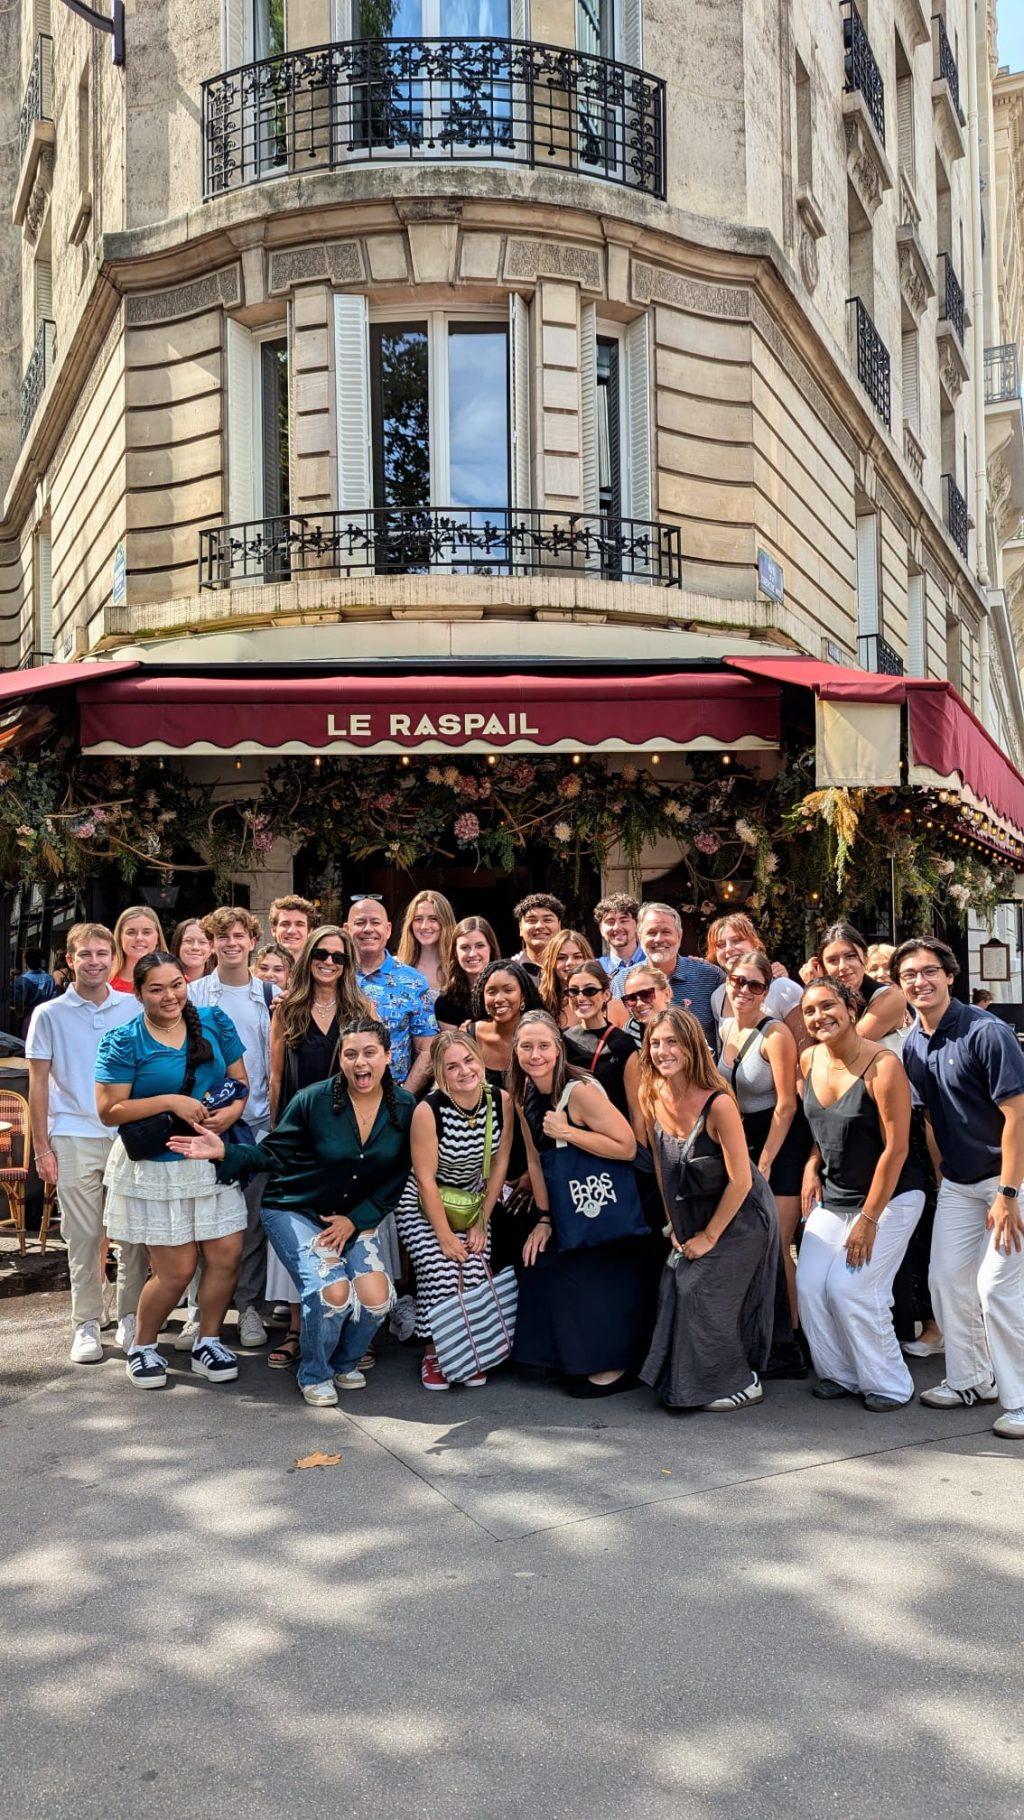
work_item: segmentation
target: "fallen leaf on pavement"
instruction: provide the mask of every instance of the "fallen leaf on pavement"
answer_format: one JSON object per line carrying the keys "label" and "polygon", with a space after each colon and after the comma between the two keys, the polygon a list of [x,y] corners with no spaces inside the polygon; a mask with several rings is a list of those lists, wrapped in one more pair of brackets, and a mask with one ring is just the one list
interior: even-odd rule
{"label": "fallen leaf on pavement", "polygon": [[340,1453],[332,1454],[321,1452],[314,1452],[295,1461],[296,1468],[300,1469],[337,1466],[341,1461],[342,1456]]}

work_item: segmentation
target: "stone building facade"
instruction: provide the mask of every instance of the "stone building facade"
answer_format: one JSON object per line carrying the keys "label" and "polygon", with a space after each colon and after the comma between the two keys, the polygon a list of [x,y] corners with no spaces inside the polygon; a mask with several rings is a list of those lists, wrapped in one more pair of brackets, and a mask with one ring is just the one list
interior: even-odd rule
{"label": "stone building facade", "polygon": [[1009,628],[1004,536],[1024,511],[1024,471],[1015,427],[993,509],[986,450],[1005,458],[985,389],[994,346],[1021,345],[1020,275],[999,266],[1020,235],[1004,169],[1020,170],[1019,91],[999,76],[964,0],[656,0],[464,0],[194,0],[128,0],[124,67],[111,64],[109,44],[57,0],[27,0],[3,15],[6,84],[5,348],[1,360],[0,665],[112,655],[195,665],[352,657],[412,661],[427,648],[460,658],[662,654],[696,631],[711,653],[738,639],[883,671],[946,677],[1018,759],[1024,714]]}

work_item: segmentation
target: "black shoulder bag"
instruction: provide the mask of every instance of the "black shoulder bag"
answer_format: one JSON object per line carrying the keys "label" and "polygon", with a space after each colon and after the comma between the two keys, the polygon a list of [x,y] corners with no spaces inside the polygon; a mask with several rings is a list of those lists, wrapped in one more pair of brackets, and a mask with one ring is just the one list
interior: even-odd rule
{"label": "black shoulder bag", "polygon": [[[193,1129],[173,1113],[166,1111],[120,1125],[119,1134],[127,1156],[134,1161],[150,1160],[158,1156],[166,1149],[169,1138],[173,1135],[194,1135]],[[191,1095],[195,1084],[196,1068],[191,1060],[187,1060],[181,1091],[185,1095]]]}

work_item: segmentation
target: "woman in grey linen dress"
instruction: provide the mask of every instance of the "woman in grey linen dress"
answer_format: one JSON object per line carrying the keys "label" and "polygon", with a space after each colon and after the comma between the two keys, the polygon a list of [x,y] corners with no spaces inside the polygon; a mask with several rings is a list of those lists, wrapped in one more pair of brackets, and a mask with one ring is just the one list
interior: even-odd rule
{"label": "woman in grey linen dress", "polygon": [[738,1106],[714,1065],[702,1030],[693,1015],[673,1007],[648,1023],[641,1054],[640,1103],[671,1227],[671,1252],[663,1271],[654,1336],[640,1377],[657,1391],[666,1407],[728,1411],[762,1401],[760,1376],[770,1353],[779,1251],[778,1221],[770,1188],[750,1161]]}

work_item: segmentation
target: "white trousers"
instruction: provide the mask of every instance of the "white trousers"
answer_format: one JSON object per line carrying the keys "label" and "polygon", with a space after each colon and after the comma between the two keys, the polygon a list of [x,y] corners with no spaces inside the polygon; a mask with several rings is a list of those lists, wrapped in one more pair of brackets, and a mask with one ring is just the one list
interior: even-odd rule
{"label": "white trousers", "polygon": [[[58,1167],[57,1195],[61,1233],[67,1247],[74,1323],[102,1320],[102,1288],[99,1275],[99,1256],[104,1233],[103,1219],[104,1197],[103,1174],[113,1139],[55,1136],[50,1139]],[[149,1274],[149,1257],[145,1246],[123,1243],[117,1245],[117,1319],[136,1312],[139,1296]]]}
{"label": "white trousers", "polygon": [[816,1205],[806,1221],[797,1264],[797,1290],[801,1328],[807,1338],[816,1372],[854,1392],[877,1394],[903,1403],[913,1397],[914,1385],[894,1332],[892,1317],[892,1284],[924,1206],[924,1192],[916,1190],[896,1195],[880,1215],[870,1261],[858,1269],[848,1267],[845,1246],[858,1212],[843,1215]]}
{"label": "white trousers", "polygon": [[996,1175],[973,1184],[959,1184],[945,1179],[939,1189],[930,1256],[929,1286],[935,1317],[945,1336],[946,1380],[956,1389],[974,1388],[995,1379],[1002,1405],[1009,1410],[1024,1407],[1024,1252],[998,1253],[985,1221],[1001,1179]]}

